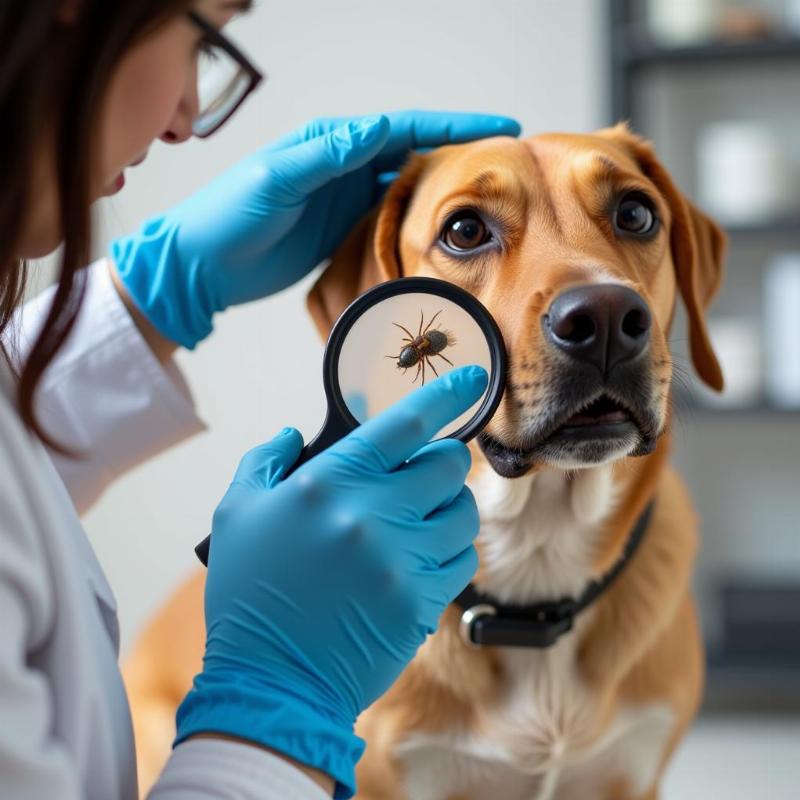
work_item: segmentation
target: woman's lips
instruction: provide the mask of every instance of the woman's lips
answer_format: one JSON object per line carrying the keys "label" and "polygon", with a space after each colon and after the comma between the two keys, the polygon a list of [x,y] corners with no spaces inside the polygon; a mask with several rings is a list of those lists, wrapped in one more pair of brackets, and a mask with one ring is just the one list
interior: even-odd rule
{"label": "woman's lips", "polygon": [[[124,171],[121,171],[106,187],[103,194],[105,196],[110,196],[119,192],[125,185],[126,181]],[[144,162],[148,155],[148,151],[145,151],[128,164],[127,167],[134,167],[139,165]]]}
{"label": "woman's lips", "polygon": [[125,186],[125,177],[123,172],[120,172],[106,188],[104,192],[104,196],[111,196],[116,194]]}

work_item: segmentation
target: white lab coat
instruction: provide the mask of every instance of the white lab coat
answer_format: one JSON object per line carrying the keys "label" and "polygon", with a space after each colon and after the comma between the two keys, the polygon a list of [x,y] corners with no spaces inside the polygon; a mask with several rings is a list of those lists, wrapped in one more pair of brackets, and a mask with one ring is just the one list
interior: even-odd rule
{"label": "white lab coat", "polygon": [[[134,750],[128,705],[117,662],[119,641],[115,599],[75,512],[89,507],[113,478],[148,457],[202,429],[187,390],[175,368],[164,370],[145,344],[111,284],[104,261],[91,266],[89,289],[76,329],[46,375],[38,403],[40,420],[57,440],[86,451],[90,457],[79,461],[53,457],[24,430],[16,411],[11,374],[0,356],[0,798],[18,800],[128,800],[137,796]],[[152,800],[223,798],[282,800],[320,800],[328,796],[303,773],[263,749],[239,743],[201,739],[177,746],[151,796]],[[50,301],[48,292],[25,306],[18,318],[20,352],[24,354]]]}

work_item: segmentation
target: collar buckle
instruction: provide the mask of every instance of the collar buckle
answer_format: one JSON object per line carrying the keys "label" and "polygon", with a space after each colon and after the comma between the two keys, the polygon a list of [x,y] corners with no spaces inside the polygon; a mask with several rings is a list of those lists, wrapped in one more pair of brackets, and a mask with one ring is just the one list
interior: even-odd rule
{"label": "collar buckle", "polygon": [[469,647],[497,646],[539,648],[551,647],[563,635],[572,629],[575,613],[575,602],[570,597],[557,602],[537,604],[533,614],[517,614],[505,606],[500,614],[495,606],[485,603],[478,604],[468,607],[462,614],[459,630],[462,639]]}
{"label": "collar buckle", "polygon": [[494,606],[487,604],[478,604],[468,608],[463,611],[459,625],[459,633],[462,639],[469,647],[478,648],[481,644],[473,639],[473,628],[478,621],[484,617],[496,617],[497,611]]}

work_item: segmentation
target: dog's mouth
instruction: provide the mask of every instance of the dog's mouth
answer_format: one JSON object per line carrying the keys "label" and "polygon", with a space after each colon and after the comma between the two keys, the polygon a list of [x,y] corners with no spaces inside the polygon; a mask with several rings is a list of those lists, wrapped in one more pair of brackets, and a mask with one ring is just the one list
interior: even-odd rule
{"label": "dog's mouth", "polygon": [[528,471],[539,461],[569,468],[590,466],[627,455],[643,455],[652,451],[656,439],[651,422],[631,405],[604,391],[589,401],[560,413],[551,413],[532,439],[518,446],[508,445],[484,431],[478,436],[478,444],[495,471],[505,477],[518,477]]}
{"label": "dog's mouth", "polygon": [[603,394],[591,402],[584,408],[578,411],[566,420],[558,430],[562,430],[574,428],[580,428],[586,430],[590,428],[597,428],[601,426],[618,425],[628,423],[634,423],[633,413],[621,403],[607,395]]}

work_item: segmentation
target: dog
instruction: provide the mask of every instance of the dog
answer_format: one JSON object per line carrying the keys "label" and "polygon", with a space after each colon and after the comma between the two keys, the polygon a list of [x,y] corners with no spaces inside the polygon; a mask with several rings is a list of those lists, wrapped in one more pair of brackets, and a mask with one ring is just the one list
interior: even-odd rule
{"label": "dog", "polygon": [[[306,298],[310,314],[323,337],[353,298],[377,283],[404,276],[431,276],[455,283],[477,297],[492,313],[503,335],[509,359],[504,398],[484,431],[470,445],[474,461],[467,480],[480,510],[479,568],[468,590],[442,614],[440,625],[390,690],[360,716],[356,731],[368,741],[358,772],[358,800],[655,800],[670,756],[698,710],[703,684],[703,650],[690,584],[699,528],[687,489],[669,465],[673,360],[667,340],[679,295],[685,305],[693,367],[708,386],[721,391],[724,381],[704,323],[706,311],[722,282],[725,238],[718,226],[680,194],[650,144],[622,125],[588,134],[543,134],[524,139],[499,137],[413,155],[376,210],[359,224],[335,255]],[[145,632],[126,670],[145,784],[167,752],[174,710],[198,668],[203,646],[201,576],[195,576]],[[179,629],[192,643],[173,641]]]}

